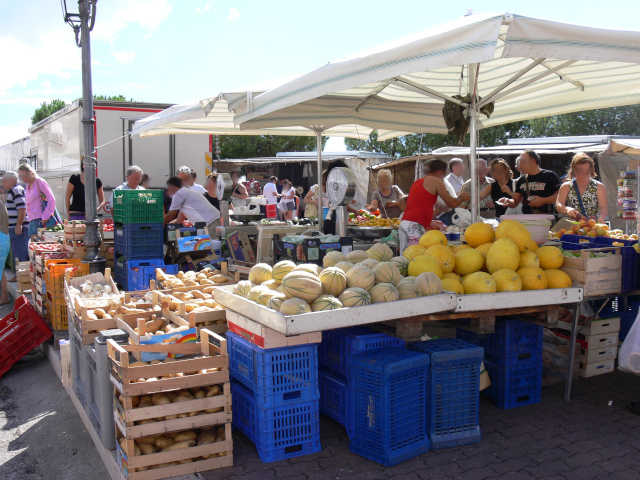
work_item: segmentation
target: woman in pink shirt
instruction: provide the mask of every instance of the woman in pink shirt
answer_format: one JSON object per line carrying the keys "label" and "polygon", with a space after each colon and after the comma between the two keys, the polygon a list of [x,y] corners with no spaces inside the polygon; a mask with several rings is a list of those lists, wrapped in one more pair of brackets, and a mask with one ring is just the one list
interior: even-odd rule
{"label": "woman in pink shirt", "polygon": [[27,164],[22,164],[18,169],[18,173],[21,181],[26,185],[25,195],[25,199],[28,218],[30,219],[29,228],[29,237],[37,234],[39,228],[51,226],[60,223],[59,216],[56,210],[56,204],[54,195],[46,181],[39,177],[33,168]]}

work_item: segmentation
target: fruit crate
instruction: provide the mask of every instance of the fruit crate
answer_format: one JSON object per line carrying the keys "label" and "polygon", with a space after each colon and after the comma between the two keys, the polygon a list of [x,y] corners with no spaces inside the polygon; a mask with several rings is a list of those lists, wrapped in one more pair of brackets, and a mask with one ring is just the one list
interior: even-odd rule
{"label": "fruit crate", "polygon": [[320,451],[319,400],[299,401],[288,405],[269,408],[260,407],[253,392],[239,381],[231,381],[231,389],[233,402],[233,426],[242,432],[256,445],[260,459],[265,463],[287,459],[315,453]]}
{"label": "fruit crate", "polygon": [[163,224],[163,190],[113,190],[113,216],[114,222],[126,224],[134,223],[153,224]]}
{"label": "fruit crate", "polygon": [[322,341],[318,348],[318,352],[320,364],[343,375],[348,378],[348,364],[350,356],[365,351],[385,347],[390,347],[405,348],[405,341],[363,326],[352,327],[326,331],[322,332]]}
{"label": "fruit crate", "polygon": [[478,335],[461,328],[456,329],[456,338],[484,348],[485,357],[494,358],[496,363],[504,365],[511,365],[527,359],[538,360],[542,358],[543,336],[543,326],[515,319],[497,319],[495,326],[495,334]]}
{"label": "fruit crate", "polygon": [[129,260],[125,263],[127,264],[128,289],[135,291],[149,289],[151,280],[156,280],[156,269],[158,268],[167,274],[178,274],[178,265],[165,265],[165,261],[161,258],[159,259]]}
{"label": "fruit crate", "polygon": [[80,259],[63,259],[61,260],[47,260],[45,268],[45,278],[46,290],[48,298],[54,305],[65,305],[64,295],[63,297],[65,272],[70,269],[72,277],[84,276],[89,274],[89,264],[82,263]]}
{"label": "fruit crate", "polygon": [[47,317],[49,322],[51,326],[54,331],[68,330],[68,314],[66,302],[62,305],[53,304],[47,300]]}
{"label": "fruit crate", "polygon": [[417,352],[388,347],[368,351],[349,357],[349,370],[355,390],[354,416],[355,432],[354,438],[350,443],[350,451],[386,466],[391,466],[427,452],[430,447],[428,432],[428,395],[427,390],[430,356]]}
{"label": "fruit crate", "polygon": [[541,402],[542,376],[543,365],[541,361],[524,360],[513,366],[502,366],[485,359],[484,364],[491,380],[491,386],[484,390],[483,392],[492,398],[498,407],[502,409],[507,409],[524,406]]}
{"label": "fruit crate", "polygon": [[429,390],[429,434],[432,449],[440,449],[480,442],[481,437],[479,422],[479,398],[480,368],[484,354],[483,348],[458,339],[446,338],[406,344],[408,349],[430,355]]}
{"label": "fruit crate", "polygon": [[289,405],[299,402],[315,401],[319,399],[318,363],[317,344],[310,344],[288,347],[269,349],[262,349],[237,334],[227,332],[230,369],[231,376],[242,382],[254,392],[259,406],[267,408]]}
{"label": "fruit crate", "polygon": [[320,412],[325,414],[344,426],[346,428],[349,438],[352,440],[355,432],[354,419],[354,408],[355,392],[347,378],[334,371],[321,368],[319,374],[320,396]]}
{"label": "fruit crate", "polygon": [[43,343],[52,336],[52,332],[41,317],[30,304],[26,297],[22,295],[14,302],[14,310],[6,316],[0,322],[0,377],[6,373],[17,361],[36,347]]}
{"label": "fruit crate", "polygon": [[133,224],[116,224],[114,240],[114,250],[129,259],[159,258],[163,257],[164,240],[164,224],[153,224],[135,223]]}

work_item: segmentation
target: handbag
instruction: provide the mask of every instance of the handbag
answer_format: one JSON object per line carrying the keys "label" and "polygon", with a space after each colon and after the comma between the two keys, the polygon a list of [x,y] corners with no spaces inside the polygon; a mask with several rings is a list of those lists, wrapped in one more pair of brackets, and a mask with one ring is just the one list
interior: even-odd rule
{"label": "handbag", "polygon": [[[62,224],[62,220],[56,206],[54,209],[53,215],[50,218],[46,223],[41,226],[45,227],[49,227],[54,226],[58,224]],[[48,205],[48,201],[45,194],[41,190],[38,182],[42,180],[39,177],[35,182],[38,189],[40,199],[43,212],[44,212]]]}
{"label": "handbag", "polygon": [[573,178],[573,183],[574,189],[576,193],[576,197],[577,197],[581,213],[585,218],[589,218],[584,207],[583,201],[577,184],[577,180]]}
{"label": "handbag", "polygon": [[[308,203],[307,203],[305,207],[305,209],[304,214],[305,218],[317,218],[318,216],[318,206],[314,204]],[[315,193],[312,198],[313,201],[317,200],[317,196]],[[317,191],[317,186],[316,188],[316,193]]]}

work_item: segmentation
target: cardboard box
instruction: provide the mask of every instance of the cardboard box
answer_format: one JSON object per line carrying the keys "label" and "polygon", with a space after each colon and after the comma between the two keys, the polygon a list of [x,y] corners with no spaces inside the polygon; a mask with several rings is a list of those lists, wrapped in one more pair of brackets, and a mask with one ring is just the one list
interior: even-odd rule
{"label": "cardboard box", "polygon": [[589,364],[602,362],[608,360],[616,360],[618,353],[618,346],[616,345],[606,347],[602,348],[593,348],[587,349],[581,348],[580,353],[580,363],[585,365]]}
{"label": "cardboard box", "polygon": [[319,237],[311,237],[302,241],[302,243],[298,244],[276,240],[274,242],[274,256],[276,260],[287,259],[302,263],[314,263],[322,266],[324,256],[330,251],[336,250],[346,254],[353,250],[353,238],[349,237],[341,237],[338,243],[322,243]]}
{"label": "cardboard box", "polygon": [[237,231],[226,236],[226,241],[230,252],[233,259],[245,262],[256,263],[256,258],[248,236],[245,232]]}
{"label": "cardboard box", "polygon": [[[607,333],[615,333],[620,331],[621,325],[621,321],[620,317],[612,317],[614,318],[596,319],[592,320],[589,324],[581,329],[580,333],[586,336],[595,335],[599,335]],[[558,321],[557,327],[571,332],[572,323],[562,321]],[[582,327],[578,326],[579,330]]]}
{"label": "cardboard box", "polygon": [[[580,346],[585,349],[598,349],[612,346],[618,344],[618,332],[586,336],[581,334],[577,336],[577,341]],[[570,339],[570,333],[560,333],[556,330],[555,334],[559,337],[566,339]]]}
{"label": "cardboard box", "polygon": [[211,250],[211,240],[209,235],[203,235],[201,236],[192,236],[180,238],[176,240],[178,253],[197,251]]}
{"label": "cardboard box", "polygon": [[490,378],[488,373],[484,365],[484,362],[481,362],[480,371],[480,375],[479,390],[482,391],[488,388],[491,384]]}
{"label": "cardboard box", "polygon": [[293,336],[286,336],[233,311],[227,309],[227,322],[229,330],[241,336],[257,346],[267,349],[301,345],[312,343],[320,343],[322,339],[321,331]]}
{"label": "cardboard box", "polygon": [[580,377],[591,377],[604,374],[613,372],[615,369],[615,359],[595,363],[587,364],[586,365],[581,363],[579,373]]}

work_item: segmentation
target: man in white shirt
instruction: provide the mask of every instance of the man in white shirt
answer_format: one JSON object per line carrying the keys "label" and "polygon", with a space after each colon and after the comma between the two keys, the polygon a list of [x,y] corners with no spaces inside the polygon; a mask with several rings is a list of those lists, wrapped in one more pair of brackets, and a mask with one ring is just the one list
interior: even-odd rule
{"label": "man in white shirt", "polygon": [[220,225],[220,212],[201,194],[190,188],[182,186],[182,181],[177,177],[172,177],[167,180],[167,194],[172,200],[168,213],[164,217],[164,223],[180,223],[183,215],[194,225],[199,222],[205,223],[211,238],[216,237],[216,227]]}
{"label": "man in white shirt", "polygon": [[[451,218],[455,209],[448,207],[442,198],[439,196],[434,206],[434,219],[438,220],[442,222],[448,226],[452,224]],[[457,195],[452,185],[445,178],[444,181],[445,187],[450,196],[457,199]]]}
{"label": "man in white shirt", "polygon": [[276,176],[272,176],[269,182],[263,188],[263,194],[267,200],[267,204],[277,204],[279,196],[277,192],[277,188],[276,183],[277,185],[278,180]]}
{"label": "man in white shirt", "polygon": [[185,188],[189,188],[194,190],[203,195],[206,191],[202,186],[195,183],[195,180],[198,174],[188,166],[182,166],[177,170],[176,175],[182,182],[182,184]]}
{"label": "man in white shirt", "polygon": [[[144,188],[140,185],[143,173],[143,171],[139,166],[133,165],[127,169],[126,174],[126,180],[123,184],[118,186],[113,190],[144,190]],[[114,199],[113,192],[110,201],[112,208],[113,206],[113,197]]]}
{"label": "man in white shirt", "polygon": [[457,196],[464,183],[463,175],[464,173],[464,162],[459,158],[452,158],[449,163],[449,168],[450,172],[444,179],[445,183],[449,183],[452,187]]}
{"label": "man in white shirt", "polygon": [[190,180],[190,188],[204,195],[206,192],[206,190],[202,185],[195,183],[197,178],[197,173],[195,170],[191,169],[190,174],[191,179]]}

